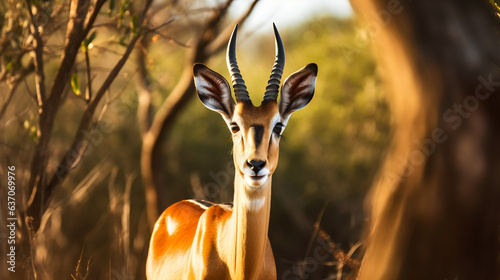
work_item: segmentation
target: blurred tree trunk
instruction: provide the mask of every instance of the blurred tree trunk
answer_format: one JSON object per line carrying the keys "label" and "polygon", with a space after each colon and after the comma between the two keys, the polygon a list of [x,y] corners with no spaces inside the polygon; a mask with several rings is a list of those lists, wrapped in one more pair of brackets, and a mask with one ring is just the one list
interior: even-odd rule
{"label": "blurred tree trunk", "polygon": [[498,69],[500,52],[497,16],[489,1],[443,1],[351,0],[356,11],[366,23],[387,89],[395,128],[392,146],[378,183],[372,189],[368,205],[371,216],[369,239],[359,278],[372,280],[411,279],[499,279],[500,171],[500,108],[500,74]]}

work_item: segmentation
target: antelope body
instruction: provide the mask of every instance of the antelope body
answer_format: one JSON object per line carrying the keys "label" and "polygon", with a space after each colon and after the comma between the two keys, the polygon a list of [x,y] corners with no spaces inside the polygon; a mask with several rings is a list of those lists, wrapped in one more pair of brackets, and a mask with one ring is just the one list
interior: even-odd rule
{"label": "antelope body", "polygon": [[269,223],[272,175],[277,167],[280,137],[289,120],[291,113],[306,106],[313,97],[317,72],[317,64],[310,64],[288,77],[283,84],[279,103],[278,93],[285,60],[283,44],[275,25],[274,30],[276,42],[276,58],[262,104],[256,108],[252,103],[236,62],[235,49],[237,29],[236,25],[228,45],[227,60],[236,99],[236,104],[233,100],[228,82],[220,75],[201,64],[194,64],[194,77],[198,95],[203,104],[210,109],[220,113],[232,133],[233,143],[233,155],[235,167],[234,205],[213,203],[199,200],[185,200],[174,204],[164,211],[156,223],[151,239],[147,263],[147,276],[149,280],[168,279],[208,279],[221,280],[228,279],[247,280],[276,279],[276,270],[272,249],[267,236]]}

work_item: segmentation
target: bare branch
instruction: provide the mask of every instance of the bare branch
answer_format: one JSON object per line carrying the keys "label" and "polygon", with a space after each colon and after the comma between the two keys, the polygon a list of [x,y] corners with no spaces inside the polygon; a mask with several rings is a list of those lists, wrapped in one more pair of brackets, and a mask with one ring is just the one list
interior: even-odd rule
{"label": "bare branch", "polygon": [[184,43],[176,39],[169,36],[167,36],[161,33],[156,33],[157,35],[166,40],[170,42],[173,42],[178,45],[182,47],[188,48],[191,47],[191,46]]}
{"label": "bare branch", "polygon": [[[180,46],[185,47],[190,47],[190,46],[176,39],[166,35],[162,34],[159,30],[164,27],[167,26],[177,19],[177,16],[175,16],[163,23],[158,26],[147,30],[147,31],[155,34],[166,40],[173,42]],[[143,41],[141,45],[146,45],[146,41],[143,40]]]}
{"label": "bare branch", "polygon": [[189,93],[194,91],[194,83],[192,77],[192,70],[191,68],[194,62],[202,62],[209,58],[209,56],[206,51],[206,47],[213,38],[205,35],[208,34],[213,34],[227,11],[233,0],[228,0],[224,5],[215,11],[213,13],[210,19],[208,20],[204,30],[200,35],[197,41],[198,43],[191,49],[192,53],[187,55],[187,57],[182,75],[179,82],[168,97],[160,107],[155,117],[150,131],[155,135],[155,138],[161,138],[169,125],[170,118],[175,117],[179,109],[183,106],[184,100]]}
{"label": "bare branch", "polygon": [[39,32],[38,27],[35,23],[34,18],[31,7],[31,4],[29,0],[25,0],[26,6],[28,13],[30,21],[30,27],[31,33],[33,37],[33,47],[32,55],[34,59],[35,73],[36,86],[37,98],[39,109],[39,114],[41,114],[46,100],[46,96],[45,77],[44,72],[43,49],[43,42]]}
{"label": "bare branch", "polygon": [[0,109],[0,119],[2,118],[5,112],[8,107],[17,88],[20,83],[20,81],[16,81],[18,82],[15,82],[7,94],[7,97],[5,101],[2,105]]}
{"label": "bare branch", "polygon": [[[69,173],[68,171],[74,166],[74,161],[75,157],[70,156],[75,153],[81,155],[84,151],[84,150],[81,144],[84,141],[86,133],[92,121],[96,109],[100,101],[125,64],[134,48],[137,41],[142,35],[142,31],[132,37],[123,55],[122,56],[113,68],[95,95],[94,99],[89,104],[81,120],[72,144],[66,154],[60,160],[55,174],[52,177],[46,188],[47,193],[46,197],[50,197],[51,193],[56,186],[60,185],[62,181],[66,178]],[[151,0],[146,3],[143,12],[145,15],[152,1]]]}
{"label": "bare branch", "polygon": [[95,5],[92,9],[92,11],[90,15],[86,20],[85,24],[85,28],[83,32],[85,38],[87,35],[94,26],[95,19],[96,19],[102,7],[107,0],[97,0]]}
{"label": "bare branch", "polygon": [[69,156],[75,153],[79,155],[78,159],[84,151],[85,146],[82,143],[92,121],[93,116],[98,104],[104,95],[104,94],[114,80],[129,57],[139,36],[140,35],[136,35],[130,41],[125,52],[110,73],[97,92],[94,99],[89,104],[81,120],[72,144],[69,149],[59,162],[56,172],[52,177],[46,188],[47,193],[46,197],[50,197],[52,190],[62,182],[66,178],[69,173],[69,170],[74,167],[74,165],[76,158]]}
{"label": "bare branch", "polygon": [[89,2],[84,0],[71,0],[70,19],[67,25],[66,39],[59,68],[57,72],[51,89],[51,93],[44,104],[44,108],[40,113],[39,124],[37,134],[38,140],[35,146],[34,153],[31,163],[29,185],[31,192],[37,192],[36,198],[28,208],[28,216],[34,217],[34,221],[35,231],[38,227],[44,207],[41,203],[41,197],[48,197],[43,194],[44,190],[43,186],[46,171],[45,167],[48,159],[48,150],[54,121],[63,97],[63,91],[71,76],[71,70],[74,64],[76,56],[82,40],[83,23],[88,9]]}
{"label": "bare branch", "polygon": [[313,243],[319,232],[321,227],[320,228],[321,222],[322,220],[328,204],[329,203],[329,199],[327,199],[324,204],[320,212],[314,225],[314,229],[313,233],[310,238],[306,252],[305,257],[309,256],[310,253],[312,248]]}
{"label": "bare branch", "polygon": [[248,17],[253,11],[256,5],[259,1],[260,0],[254,0],[249,7],[245,13],[231,24],[226,27],[223,32],[221,32],[217,38],[213,40],[209,46],[207,46],[207,52],[211,54],[216,53],[224,49],[235,25],[237,24],[241,26],[245,23]]}
{"label": "bare branch", "polygon": [[148,30],[149,31],[154,32],[158,32],[158,30],[170,24],[179,17],[176,16],[171,18],[170,19],[163,23],[159,25],[158,26]]}
{"label": "bare branch", "polygon": [[90,60],[87,46],[85,49],[85,55],[86,75],[86,85],[87,83],[85,98],[87,105],[90,101],[92,96],[92,82],[90,66]]}
{"label": "bare branch", "polygon": [[357,244],[353,247],[354,249],[352,250],[347,254],[342,250],[335,245],[331,240],[330,235],[320,228],[319,230],[319,234],[318,234],[323,240],[327,242],[334,257],[338,262],[339,272],[346,265],[356,271],[359,271],[360,265],[361,265],[359,261],[351,257],[353,252],[362,244]]}
{"label": "bare branch", "polygon": [[72,0],[70,11],[70,20],[67,25],[66,39],[62,55],[61,56],[61,62],[52,87],[51,92],[49,105],[51,110],[58,110],[64,88],[69,80],[71,75],[70,69],[72,69],[82,41],[86,35],[84,31],[83,23],[86,17],[89,6],[89,2],[84,0]]}
{"label": "bare branch", "polygon": [[20,83],[24,80],[27,75],[34,71],[35,68],[33,63],[29,63],[31,64],[26,68],[22,70],[18,77],[16,77],[14,82],[12,84],[10,90],[7,94],[7,97],[5,101],[0,108],[0,118],[1,120],[3,116],[10,103],[15,92]]}
{"label": "bare branch", "polygon": [[146,36],[141,40],[141,44],[138,45],[137,61],[138,69],[139,74],[137,79],[138,101],[137,117],[138,119],[139,127],[142,138],[150,128],[152,120],[151,92],[150,87],[151,85],[150,76],[147,69],[146,62],[147,49],[149,42],[149,36]]}
{"label": "bare branch", "polygon": [[[28,216],[35,217],[34,222],[34,231],[39,228],[40,218],[45,210],[45,206],[51,195],[55,187],[59,186],[66,177],[76,157],[70,156],[75,153],[79,154],[83,152],[81,141],[85,138],[85,133],[88,129],[95,111],[99,102],[124,65],[133,49],[135,44],[142,34],[142,30],[132,37],[125,52],[110,73],[97,92],[95,97],[88,105],[80,122],[80,124],[71,146],[65,155],[59,162],[56,172],[44,187],[38,187],[39,185],[43,186],[45,174],[45,166],[48,156],[47,150],[50,142],[50,133],[52,129],[55,117],[63,97],[64,88],[69,80],[72,67],[81,44],[86,35],[86,31],[90,30],[88,25],[84,30],[84,23],[90,3],[89,1],[81,0],[72,0],[69,19],[66,40],[62,56],[62,60],[54,81],[50,96],[47,103],[47,113],[40,116],[39,140],[36,146],[31,168],[31,175],[29,185],[35,193],[33,202],[28,209]],[[152,0],[148,0],[145,4],[142,12],[143,16],[149,8]],[[142,29],[142,19],[138,24]],[[93,22],[91,16],[88,22]],[[95,9],[96,14],[98,9]]]}

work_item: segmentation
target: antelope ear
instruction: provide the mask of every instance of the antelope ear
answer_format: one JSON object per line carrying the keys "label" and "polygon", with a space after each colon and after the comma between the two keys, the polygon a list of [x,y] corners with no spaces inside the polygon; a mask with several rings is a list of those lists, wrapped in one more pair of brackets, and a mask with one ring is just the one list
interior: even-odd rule
{"label": "antelope ear", "polygon": [[228,83],[224,77],[202,64],[195,64],[193,68],[195,85],[197,90],[198,96],[202,103],[208,108],[219,113],[226,119],[230,119],[233,114],[235,104],[231,96],[231,91]]}
{"label": "antelope ear", "polygon": [[279,107],[280,115],[284,118],[288,118],[291,113],[304,107],[310,102],[314,94],[316,78],[318,69],[317,64],[311,63],[289,76],[284,82],[281,91],[281,97],[279,101]]}

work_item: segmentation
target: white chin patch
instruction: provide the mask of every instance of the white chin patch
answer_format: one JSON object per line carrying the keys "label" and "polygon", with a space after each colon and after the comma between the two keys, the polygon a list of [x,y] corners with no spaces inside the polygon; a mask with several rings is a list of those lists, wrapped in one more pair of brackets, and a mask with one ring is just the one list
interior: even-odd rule
{"label": "white chin patch", "polygon": [[258,188],[268,181],[270,172],[267,168],[263,168],[258,171],[257,177],[253,170],[247,166],[246,166],[241,170],[243,171],[244,179],[247,185],[252,188]]}
{"label": "white chin patch", "polygon": [[253,187],[259,187],[265,183],[268,179],[268,175],[258,176],[254,176],[244,175],[245,182],[250,186]]}

